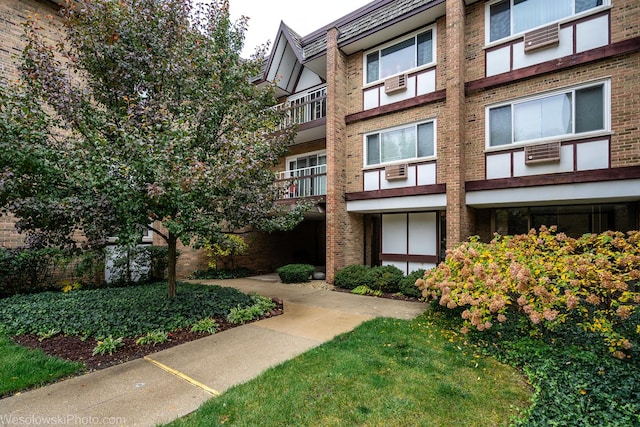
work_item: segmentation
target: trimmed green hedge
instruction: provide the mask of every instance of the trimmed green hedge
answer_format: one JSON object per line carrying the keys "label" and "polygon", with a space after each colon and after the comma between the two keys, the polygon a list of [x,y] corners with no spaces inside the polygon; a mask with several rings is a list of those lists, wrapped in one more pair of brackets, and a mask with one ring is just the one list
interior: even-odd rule
{"label": "trimmed green hedge", "polygon": [[350,265],[336,272],[334,279],[335,286],[345,289],[352,290],[360,286],[367,285],[366,276],[371,267],[364,265],[353,264],[355,265]]}
{"label": "trimmed green hedge", "polygon": [[311,265],[307,264],[289,264],[276,269],[282,283],[293,283],[308,282],[310,278],[314,271],[315,267]]}
{"label": "trimmed green hedge", "polygon": [[398,285],[400,281],[404,276],[404,273],[398,268],[392,265],[386,265],[384,266],[376,266],[371,268],[367,273],[365,277],[366,285],[375,291],[375,290],[379,290],[384,293],[396,293],[400,291]]}
{"label": "trimmed green hedge", "polygon": [[[390,265],[369,267],[369,266],[358,264],[354,264],[337,271],[334,280],[335,286],[345,289],[352,290],[358,289],[358,293],[370,294],[383,293],[400,293],[410,297],[421,298],[422,294],[419,288],[415,285],[416,280],[423,277],[425,270],[422,269],[411,273],[407,276],[397,267]],[[373,292],[366,292],[367,289]]]}
{"label": "trimmed green hedge", "polygon": [[423,278],[426,270],[422,269],[419,269],[402,278],[399,283],[399,291],[403,294],[407,296],[418,298],[422,298],[422,293],[419,288],[415,284],[417,280]]}

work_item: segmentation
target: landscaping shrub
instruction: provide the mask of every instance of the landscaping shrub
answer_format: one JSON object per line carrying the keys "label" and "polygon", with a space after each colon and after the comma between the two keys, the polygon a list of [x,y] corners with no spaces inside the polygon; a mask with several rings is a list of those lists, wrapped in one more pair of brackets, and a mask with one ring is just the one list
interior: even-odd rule
{"label": "landscaping shrub", "polygon": [[380,297],[384,293],[380,290],[374,290],[369,287],[365,285],[361,285],[351,290],[351,293],[359,295],[367,295]]}
{"label": "landscaping shrub", "polygon": [[215,269],[199,270],[195,272],[191,275],[191,278],[196,279],[231,279],[248,277],[253,275],[256,273],[254,271],[244,267],[229,269]]}
{"label": "landscaping shrub", "polygon": [[443,263],[426,273],[424,279],[417,282],[427,297],[450,309],[459,310],[464,321],[463,332],[473,328],[481,331],[489,329],[495,324],[509,321],[524,322],[530,334],[587,334],[598,339],[613,356],[622,359],[631,356],[640,346],[640,328],[634,320],[640,299],[636,283],[640,277],[640,231],[635,231],[625,234],[611,231],[600,234],[588,234],[576,239],[557,233],[555,227],[542,227],[539,231],[531,230],[528,234],[513,236],[497,236],[487,245],[474,238],[451,251]]}
{"label": "landscaping shrub", "polygon": [[383,266],[377,266],[370,268],[365,277],[365,281],[367,286],[374,290],[379,290],[385,293],[395,293],[399,291],[399,282],[404,277],[404,273],[397,267],[390,265]]}
{"label": "landscaping shrub", "polygon": [[364,265],[354,264],[337,271],[334,278],[334,285],[341,288],[352,290],[360,286],[367,285],[365,278],[367,273],[371,267]]}
{"label": "landscaping shrub", "polygon": [[421,298],[422,294],[421,290],[416,286],[416,281],[424,277],[425,271],[424,269],[419,269],[402,278],[398,284],[399,290],[404,295],[417,298]]}
{"label": "landscaping shrub", "polygon": [[208,260],[208,267],[211,269],[216,269],[220,267],[227,269],[235,269],[234,257],[245,253],[248,247],[248,245],[242,237],[234,234],[223,234],[215,241],[207,240],[204,245],[204,249]]}
{"label": "landscaping shrub", "polygon": [[272,299],[258,295],[258,294],[253,293],[249,295],[253,303],[252,305],[244,307],[240,305],[230,309],[227,315],[227,321],[234,324],[243,324],[245,323],[261,317],[275,308],[276,308],[276,304]]}
{"label": "landscaping shrub", "polygon": [[276,269],[282,283],[293,283],[308,282],[310,277],[313,273],[315,268],[311,265],[307,264],[289,264]]}
{"label": "landscaping shrub", "polygon": [[33,248],[0,248],[0,297],[4,297],[19,293],[28,293],[45,290],[52,287],[58,278],[56,274],[58,268],[65,265],[69,262],[60,249],[51,248],[31,249]]}

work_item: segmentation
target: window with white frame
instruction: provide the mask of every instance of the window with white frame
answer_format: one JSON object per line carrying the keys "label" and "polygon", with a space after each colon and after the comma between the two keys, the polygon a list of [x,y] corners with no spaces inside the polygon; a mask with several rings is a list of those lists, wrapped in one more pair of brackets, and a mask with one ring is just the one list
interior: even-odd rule
{"label": "window with white frame", "polygon": [[435,61],[435,27],[419,32],[418,32],[400,41],[395,41],[373,51],[368,52],[364,57],[365,83],[367,84],[420,67],[427,65]]}
{"label": "window with white frame", "polygon": [[431,157],[435,155],[435,121],[430,121],[368,134],[365,137],[365,166],[369,166],[393,162],[403,160]]}
{"label": "window with white frame", "polygon": [[537,27],[556,22],[568,17],[608,4],[609,0],[502,0],[491,3],[486,6],[487,43],[493,42]]}
{"label": "window with white frame", "polygon": [[487,108],[487,147],[503,146],[515,143],[537,142],[542,140],[609,130],[610,125],[609,110],[609,82],[605,81],[577,87],[536,97],[516,101]]}

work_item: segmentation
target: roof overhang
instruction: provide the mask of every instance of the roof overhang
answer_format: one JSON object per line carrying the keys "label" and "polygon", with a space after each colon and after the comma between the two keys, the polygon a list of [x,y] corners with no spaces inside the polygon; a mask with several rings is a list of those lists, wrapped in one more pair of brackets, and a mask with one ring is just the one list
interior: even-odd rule
{"label": "roof overhang", "polygon": [[506,188],[490,190],[466,191],[466,205],[479,208],[518,207],[516,206],[571,204],[600,203],[610,203],[640,200],[640,179],[628,179],[630,180],[574,183],[528,187],[523,187],[516,190],[512,188]]}
{"label": "roof overhang", "polygon": [[282,21],[265,68],[264,80],[276,82],[276,86],[283,92],[280,94],[289,94],[293,93],[299,76],[302,71],[303,57],[299,41],[287,26]]}
{"label": "roof overhang", "polygon": [[427,4],[424,8],[414,11],[411,16],[404,16],[374,28],[356,37],[340,42],[339,47],[345,54],[350,55],[359,51],[366,50],[386,42],[407,33],[408,32],[434,22],[439,18],[446,15],[446,5],[444,0],[440,0]]}

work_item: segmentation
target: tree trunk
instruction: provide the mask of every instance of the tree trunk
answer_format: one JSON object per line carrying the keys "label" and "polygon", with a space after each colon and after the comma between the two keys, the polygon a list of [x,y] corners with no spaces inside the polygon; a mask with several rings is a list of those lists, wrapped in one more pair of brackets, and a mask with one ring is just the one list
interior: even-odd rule
{"label": "tree trunk", "polygon": [[173,299],[176,295],[177,290],[176,279],[177,248],[177,238],[170,232],[168,232],[168,273],[167,271],[168,279],[168,297]]}

